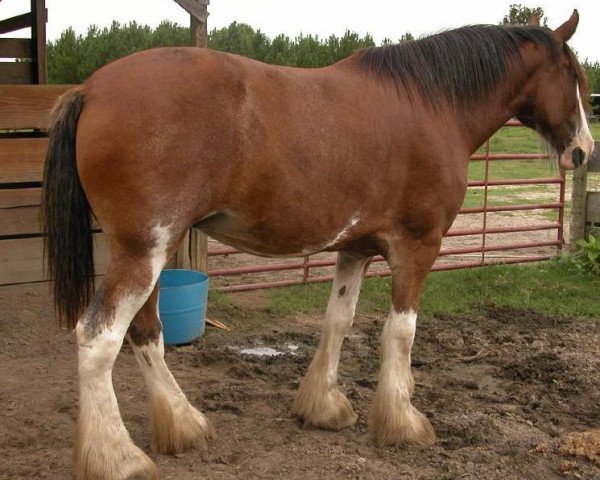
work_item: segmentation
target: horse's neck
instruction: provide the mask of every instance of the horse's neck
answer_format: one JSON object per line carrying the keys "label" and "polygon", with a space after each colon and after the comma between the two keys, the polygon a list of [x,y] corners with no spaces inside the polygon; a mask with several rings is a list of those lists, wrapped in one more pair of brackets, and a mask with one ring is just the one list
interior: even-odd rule
{"label": "horse's neck", "polygon": [[505,80],[499,81],[497,87],[492,90],[487,98],[465,111],[464,118],[464,126],[465,144],[469,147],[471,154],[509,120],[518,114],[527,98],[526,84],[535,70],[535,65],[531,64],[513,65],[507,73]]}

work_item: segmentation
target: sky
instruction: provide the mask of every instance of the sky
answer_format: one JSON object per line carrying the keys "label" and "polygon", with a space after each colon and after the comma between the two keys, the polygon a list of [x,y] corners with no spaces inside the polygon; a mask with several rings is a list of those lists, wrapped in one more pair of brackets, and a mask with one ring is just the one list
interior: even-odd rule
{"label": "sky", "polygon": [[[387,37],[395,41],[408,31],[416,37],[468,24],[490,23],[495,25],[508,13],[510,4],[519,3],[531,7],[541,6],[549,20],[548,26],[555,28],[568,19],[575,7],[580,13],[580,23],[577,31],[569,43],[582,60],[600,61],[600,0],[539,0],[532,2],[525,0],[421,0],[406,2],[399,0],[293,0],[211,0],[209,7],[209,29],[225,27],[234,21],[246,23],[272,37],[280,33],[293,37],[301,33],[326,37],[331,34],[342,35],[347,29],[363,35],[369,32],[378,44]],[[94,24],[100,27],[109,26],[113,19],[123,23],[134,21],[154,27],[166,19],[184,25],[189,24],[189,15],[173,0],[45,0],[50,15],[47,27],[47,39],[53,40],[59,37],[61,32],[71,25],[77,33],[85,33],[89,25]],[[28,8],[29,0],[0,0],[0,20],[22,13]]]}

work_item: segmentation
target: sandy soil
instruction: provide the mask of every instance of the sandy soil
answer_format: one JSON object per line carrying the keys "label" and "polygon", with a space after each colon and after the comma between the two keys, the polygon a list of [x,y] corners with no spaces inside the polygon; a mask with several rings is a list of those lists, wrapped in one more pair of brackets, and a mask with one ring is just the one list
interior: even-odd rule
{"label": "sandy soil", "polygon": [[[465,318],[446,316],[420,321],[413,354],[413,370],[417,384],[414,403],[429,416],[438,434],[438,442],[430,448],[376,448],[366,430],[366,418],[375,387],[378,364],[378,336],[384,319],[374,316],[359,316],[344,347],[340,367],[340,383],[360,416],[356,426],[337,433],[302,428],[289,412],[292,397],[317,345],[320,319],[313,315],[277,318],[247,305],[260,303],[260,293],[235,295],[236,309],[228,314],[211,310],[210,315],[234,327],[230,334],[209,327],[202,339],[190,346],[168,349],[167,362],[191,401],[208,414],[219,434],[206,451],[194,451],[176,457],[151,454],[145,388],[131,351],[124,347],[114,372],[114,381],[124,420],[134,440],[157,462],[163,479],[310,479],[314,478],[383,479],[517,479],[600,478],[600,443],[597,433],[600,426],[600,334],[598,321],[541,317],[531,312],[489,308],[483,315]],[[51,304],[44,285],[0,287],[0,479],[71,479],[71,449],[77,409],[76,357],[74,337],[53,325]],[[240,354],[241,347],[271,346],[287,353],[276,357],[257,357]]]}

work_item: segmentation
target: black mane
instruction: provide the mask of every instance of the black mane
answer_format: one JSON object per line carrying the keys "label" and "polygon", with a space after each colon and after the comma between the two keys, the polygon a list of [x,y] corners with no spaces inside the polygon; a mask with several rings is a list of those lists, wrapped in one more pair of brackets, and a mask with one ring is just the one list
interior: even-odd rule
{"label": "black mane", "polygon": [[366,49],[358,53],[360,66],[382,77],[387,77],[402,83],[410,98],[413,92],[411,90],[415,85],[422,97],[431,105],[439,104],[440,100],[447,100],[454,108],[467,106],[485,97],[499,81],[506,77],[507,71],[511,62],[520,61],[519,48],[523,42],[530,41],[546,47],[555,61],[559,58],[559,45],[548,28],[529,26],[509,26],[475,25],[447,31],[417,40],[394,45]]}

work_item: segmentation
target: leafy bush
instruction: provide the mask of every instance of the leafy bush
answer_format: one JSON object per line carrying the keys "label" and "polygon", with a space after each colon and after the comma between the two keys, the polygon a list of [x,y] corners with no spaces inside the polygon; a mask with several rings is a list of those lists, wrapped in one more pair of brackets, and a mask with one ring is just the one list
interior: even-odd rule
{"label": "leafy bush", "polygon": [[600,276],[600,240],[593,235],[589,235],[587,240],[582,239],[576,242],[579,248],[578,251],[569,257],[570,261],[577,269],[583,273]]}

